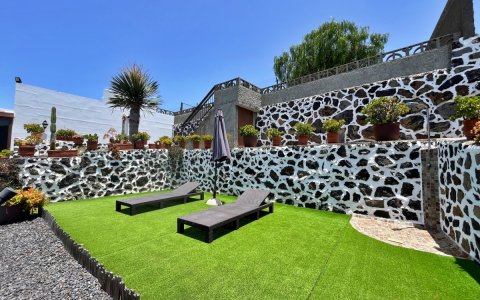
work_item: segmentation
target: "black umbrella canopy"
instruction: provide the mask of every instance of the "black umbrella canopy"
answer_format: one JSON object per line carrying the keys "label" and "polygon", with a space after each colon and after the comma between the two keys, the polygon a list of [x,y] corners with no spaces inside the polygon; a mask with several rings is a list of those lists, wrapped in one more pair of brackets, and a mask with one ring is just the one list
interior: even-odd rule
{"label": "black umbrella canopy", "polygon": [[226,132],[224,118],[222,109],[218,109],[215,117],[214,128],[214,136],[212,154],[212,160],[216,161],[220,161],[231,157],[229,145]]}

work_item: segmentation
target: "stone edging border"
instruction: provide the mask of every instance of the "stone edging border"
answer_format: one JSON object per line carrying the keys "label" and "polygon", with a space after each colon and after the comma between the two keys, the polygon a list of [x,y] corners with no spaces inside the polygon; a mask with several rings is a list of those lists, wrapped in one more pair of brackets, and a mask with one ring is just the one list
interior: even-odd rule
{"label": "stone edging border", "polygon": [[96,260],[87,250],[73,240],[57,223],[54,217],[47,211],[43,210],[41,216],[53,232],[60,240],[63,244],[67,252],[84,268],[98,280],[103,290],[115,300],[140,300],[140,296],[134,291],[126,287],[124,283],[119,276],[114,275],[112,272],[108,272],[103,265]]}

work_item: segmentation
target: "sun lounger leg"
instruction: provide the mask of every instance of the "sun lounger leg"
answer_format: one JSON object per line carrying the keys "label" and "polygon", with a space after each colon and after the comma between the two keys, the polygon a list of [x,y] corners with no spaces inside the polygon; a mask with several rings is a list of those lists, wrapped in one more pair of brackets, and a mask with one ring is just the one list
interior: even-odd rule
{"label": "sun lounger leg", "polygon": [[184,231],[184,223],[183,223],[178,220],[177,221],[177,233],[183,233]]}
{"label": "sun lounger leg", "polygon": [[201,193],[200,197],[201,195],[201,200],[204,200],[204,193]]}
{"label": "sun lounger leg", "polygon": [[183,199],[183,203],[187,203],[187,201],[188,197],[184,197]]}
{"label": "sun lounger leg", "polygon": [[255,214],[255,218],[257,221],[260,217],[260,210],[257,210]]}
{"label": "sun lounger leg", "polygon": [[206,241],[207,243],[211,243],[213,239],[213,229],[207,229],[206,237]]}
{"label": "sun lounger leg", "polygon": [[133,206],[131,206],[130,209],[130,214],[131,216],[135,214],[136,212],[136,208]]}
{"label": "sun lounger leg", "polygon": [[274,212],[274,208],[273,203],[270,207],[269,205],[269,213],[273,213]]}
{"label": "sun lounger leg", "polygon": [[234,229],[237,230],[240,226],[240,221],[238,218],[235,222],[235,226]]}
{"label": "sun lounger leg", "polygon": [[116,202],[116,211],[121,211],[121,204],[118,202]]}

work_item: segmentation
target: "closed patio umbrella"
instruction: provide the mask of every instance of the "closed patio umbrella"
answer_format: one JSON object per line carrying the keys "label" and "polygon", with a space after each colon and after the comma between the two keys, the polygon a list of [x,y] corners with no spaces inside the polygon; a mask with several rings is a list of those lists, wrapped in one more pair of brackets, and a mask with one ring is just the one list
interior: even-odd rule
{"label": "closed patio umbrella", "polygon": [[218,166],[219,162],[226,160],[227,158],[231,158],[230,150],[226,132],[224,119],[222,110],[218,109],[215,117],[214,124],[214,135],[212,151],[212,159],[215,165],[214,168],[215,172],[214,176],[214,180],[213,199],[208,200],[207,203],[209,205],[221,205],[222,203],[216,198],[218,175]]}

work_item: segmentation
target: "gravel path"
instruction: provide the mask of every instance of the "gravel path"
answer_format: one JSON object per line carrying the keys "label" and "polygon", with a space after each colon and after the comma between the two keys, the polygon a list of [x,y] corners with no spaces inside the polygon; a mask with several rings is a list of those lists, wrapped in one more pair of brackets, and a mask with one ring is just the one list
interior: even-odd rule
{"label": "gravel path", "polygon": [[0,299],[112,299],[101,289],[98,280],[80,266],[64,249],[62,244],[52,232],[40,217],[32,221],[0,226]]}

